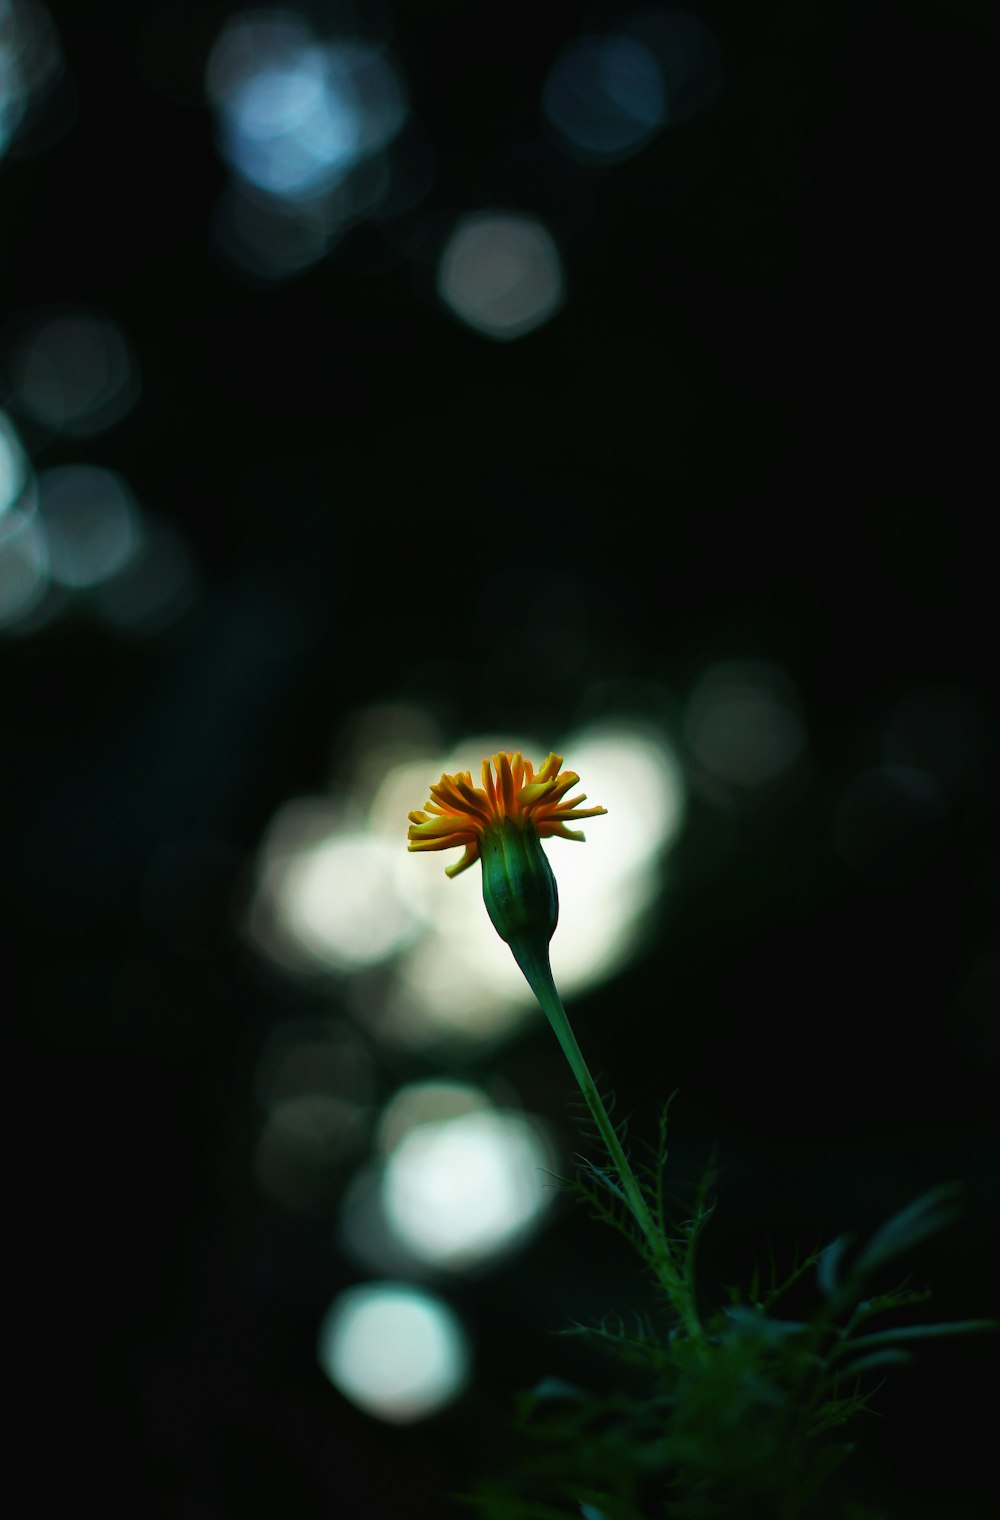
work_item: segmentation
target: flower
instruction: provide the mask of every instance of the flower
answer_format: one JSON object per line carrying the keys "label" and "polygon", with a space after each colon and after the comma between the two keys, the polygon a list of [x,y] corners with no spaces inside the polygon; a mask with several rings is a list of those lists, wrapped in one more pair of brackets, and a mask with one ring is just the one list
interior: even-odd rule
{"label": "flower", "polygon": [[567,822],[606,813],[605,807],[580,808],[585,795],[563,800],[580,779],[573,771],[560,772],[562,757],[551,753],[536,774],[520,753],[501,752],[482,762],[483,789],[473,787],[470,772],[442,776],[424,809],[409,813],[410,851],[446,849],[463,844],[464,856],[445,871],[451,878],[481,858],[484,902],[498,935],[507,942],[533,989],[548,977],[548,945],[558,921],[558,895],[555,879],[540,843],[541,837],[558,836],[583,842],[583,833],[566,828]]}
{"label": "flower", "polygon": [[563,800],[581,778],[573,771],[560,771],[562,757],[551,752],[536,774],[530,761],[524,760],[520,752],[501,752],[482,762],[482,788],[473,787],[470,772],[445,774],[430,788],[431,796],[423,810],[409,812],[409,851],[436,850],[465,846],[462,859],[445,869],[449,878],[457,875],[479,859],[486,837],[515,828],[541,838],[556,836],[583,842],[584,833],[566,827],[568,822],[607,813],[605,807],[580,808],[586,794]]}

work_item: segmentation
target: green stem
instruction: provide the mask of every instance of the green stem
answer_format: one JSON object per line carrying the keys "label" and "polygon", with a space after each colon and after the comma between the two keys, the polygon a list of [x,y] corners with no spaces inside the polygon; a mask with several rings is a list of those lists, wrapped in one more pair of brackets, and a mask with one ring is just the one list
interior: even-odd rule
{"label": "green stem", "polygon": [[629,1208],[649,1247],[657,1273],[688,1333],[693,1339],[700,1339],[703,1332],[690,1288],[679,1275],[668,1245],[629,1162],[573,1031],[552,976],[547,945],[539,945],[535,940],[524,937],[509,941],[512,953],[556,1035],[617,1174]]}

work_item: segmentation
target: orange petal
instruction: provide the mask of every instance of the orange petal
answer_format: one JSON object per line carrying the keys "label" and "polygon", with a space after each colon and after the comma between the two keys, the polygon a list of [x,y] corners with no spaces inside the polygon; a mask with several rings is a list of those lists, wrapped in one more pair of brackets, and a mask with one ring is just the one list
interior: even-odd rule
{"label": "orange petal", "polygon": [[503,815],[510,817],[515,813],[515,793],[509,756],[505,753],[501,753],[493,758],[498,778],[500,799]]}
{"label": "orange petal", "polygon": [[478,845],[471,841],[467,846],[464,854],[458,862],[445,868],[446,874],[449,878],[453,878],[472,865],[479,856]]}
{"label": "orange petal", "polygon": [[454,834],[436,838],[411,838],[408,848],[409,852],[426,851],[437,851],[462,846],[470,847],[470,842],[467,835],[461,834]]}

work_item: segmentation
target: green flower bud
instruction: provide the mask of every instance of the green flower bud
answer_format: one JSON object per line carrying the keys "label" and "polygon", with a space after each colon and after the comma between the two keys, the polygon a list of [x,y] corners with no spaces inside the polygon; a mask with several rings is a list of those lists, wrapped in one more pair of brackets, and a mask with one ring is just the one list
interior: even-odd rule
{"label": "green flower bud", "polygon": [[556,882],[536,831],[530,822],[505,819],[483,830],[480,842],[483,894],[486,908],[497,932],[512,948],[532,943],[537,949],[547,947],[558,922],[558,896]]}

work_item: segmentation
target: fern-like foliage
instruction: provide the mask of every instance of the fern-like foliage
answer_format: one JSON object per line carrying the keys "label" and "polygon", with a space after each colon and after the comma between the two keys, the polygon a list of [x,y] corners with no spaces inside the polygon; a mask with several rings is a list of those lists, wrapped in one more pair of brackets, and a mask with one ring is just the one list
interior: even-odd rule
{"label": "fern-like foliage", "polygon": [[[484,1484],[463,1499],[484,1520],[755,1520],[802,1520],[849,1453],[852,1429],[867,1414],[888,1372],[912,1360],[912,1346],[923,1339],[998,1328],[991,1320],[885,1326],[885,1318],[924,1303],[928,1293],[905,1284],[884,1289],[876,1281],[890,1264],[954,1220],[957,1188],[935,1188],[889,1219],[856,1252],[846,1236],[802,1256],[782,1278],[772,1257],[765,1282],[759,1271],[705,1322],[675,1313],[679,1294],[695,1305],[696,1246],[713,1212],[714,1169],[706,1168],[686,1208],[669,1211],[665,1203],[666,1111],[656,1149],[645,1166],[636,1166],[660,1240],[652,1245],[637,1225],[615,1173],[584,1160],[571,1186],[594,1215],[614,1227],[639,1252],[657,1287],[648,1314],[627,1322],[612,1314],[596,1325],[571,1324],[561,1334],[583,1341],[616,1364],[612,1390],[585,1390],[548,1378],[520,1399],[515,1420],[521,1460],[503,1481]],[[815,1310],[805,1319],[784,1318],[777,1311],[791,1288],[812,1274],[816,1290]],[[883,1520],[875,1512],[848,1503],[838,1514],[845,1520]]]}

